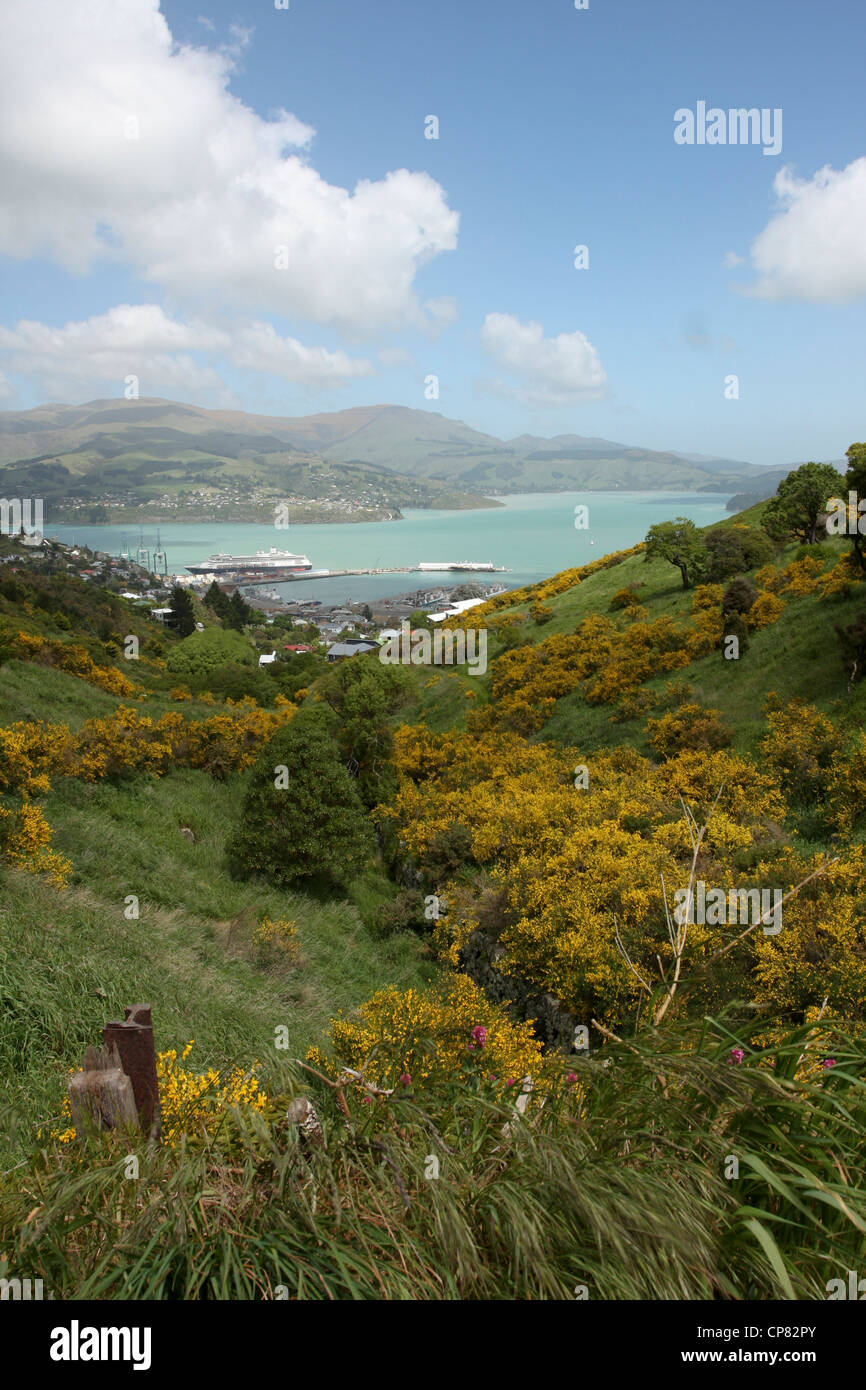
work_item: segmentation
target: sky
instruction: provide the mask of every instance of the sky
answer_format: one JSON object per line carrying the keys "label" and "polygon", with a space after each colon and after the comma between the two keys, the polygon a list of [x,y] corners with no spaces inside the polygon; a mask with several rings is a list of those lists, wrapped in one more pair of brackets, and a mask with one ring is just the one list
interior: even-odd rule
{"label": "sky", "polygon": [[[384,402],[432,410],[497,436],[575,434],[772,465],[838,457],[866,432],[866,90],[863,79],[866,33],[860,0],[729,0],[725,5],[676,0],[486,0],[31,0],[0,0],[0,410],[138,394],[269,414],[300,415]],[[767,113],[753,143],[729,113],[742,108]]]}

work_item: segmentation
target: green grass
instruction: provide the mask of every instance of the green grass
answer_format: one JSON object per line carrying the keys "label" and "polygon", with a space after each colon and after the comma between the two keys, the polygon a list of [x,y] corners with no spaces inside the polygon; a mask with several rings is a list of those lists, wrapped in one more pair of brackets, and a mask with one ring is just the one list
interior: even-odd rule
{"label": "green grass", "polygon": [[0,724],[7,725],[22,720],[40,720],[52,723],[64,723],[77,730],[88,718],[109,716],[118,705],[116,698],[82,680],[55,668],[17,660],[4,664],[0,673]]}
{"label": "green grass", "polygon": [[[262,1061],[271,1069],[321,1038],[336,1011],[354,1009],[387,980],[405,988],[431,978],[438,969],[414,935],[374,940],[353,901],[324,901],[278,891],[262,883],[236,883],[223,869],[223,847],[241,802],[241,778],[215,784],[205,772],[178,770],[161,779],[136,778],[119,786],[62,781],[45,801],[46,815],[55,832],[55,847],[74,862],[74,883],[60,893],[26,873],[7,870],[0,908],[0,1074],[23,1121],[16,1148],[33,1134],[35,1126],[57,1115],[68,1068],[78,1065],[85,1045],[98,1039],[103,1024],[134,1002],[152,1003],[158,1047],[181,1047],[195,1037],[194,1063],[224,1066]],[[259,968],[251,946],[252,930],[264,916],[295,921],[303,960],[297,968]],[[382,896],[383,889],[375,874],[352,890],[362,906]],[[138,921],[124,918],[125,898],[132,893],[140,898]],[[289,1053],[275,1051],[275,1026],[288,1027]],[[179,834],[182,825],[194,830],[195,844]]]}
{"label": "green grass", "polygon": [[[767,724],[762,710],[768,693],[774,690],[784,699],[800,698],[815,706],[852,732],[866,723],[866,683],[859,682],[849,694],[833,625],[851,623],[862,604],[861,598],[823,602],[809,595],[786,599],[786,608],[776,623],[751,635],[749,649],[737,660],[726,660],[721,652],[711,654],[681,669],[647,681],[644,688],[660,697],[668,681],[688,682],[698,702],[719,709],[723,719],[734,731],[733,747],[740,752],[756,753]],[[560,698],[552,715],[537,736],[541,740],[567,744],[584,749],[614,746],[626,741],[644,752],[649,751],[643,734],[646,717],[624,724],[610,723],[615,705],[592,706],[585,703],[578,691]],[[649,604],[651,619],[671,607]]]}

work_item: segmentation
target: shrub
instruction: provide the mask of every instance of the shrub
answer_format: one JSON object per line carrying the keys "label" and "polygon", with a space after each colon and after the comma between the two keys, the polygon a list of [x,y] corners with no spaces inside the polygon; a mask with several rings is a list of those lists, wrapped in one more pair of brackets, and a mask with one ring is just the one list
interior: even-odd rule
{"label": "shrub", "polygon": [[695,751],[721,748],[731,745],[733,733],[722,721],[718,709],[704,707],[697,703],[691,703],[647,721],[647,735],[649,744],[660,757],[668,759],[685,750]]}
{"label": "shrub", "polygon": [[778,773],[791,801],[807,803],[825,798],[834,763],[841,753],[841,738],[831,721],[812,706],[797,697],[783,702],[775,692],[770,692],[765,703],[768,731],[761,744],[761,752],[767,765]]}
{"label": "shrub", "polygon": [[723,628],[718,645],[724,648],[731,637],[735,637],[738,643],[737,654],[743,654],[748,650],[750,643],[748,623],[741,612],[732,612],[724,617]]}
{"label": "shrub", "polygon": [[[425,991],[410,989],[402,993],[391,985],[381,990],[362,1006],[357,1021],[338,1019],[331,1023],[331,1040],[338,1068],[342,1062],[356,1068],[367,1062],[366,1077],[382,1086],[396,1086],[404,1076],[415,1091],[459,1078],[483,1078],[495,1091],[504,1092],[529,1073],[537,1084],[547,1072],[558,1069],[555,1059],[546,1065],[542,1050],[530,1024],[511,1022],[502,1006],[494,1003],[464,974],[453,974]],[[310,1059],[328,1066],[329,1061],[316,1047],[307,1054]]]}
{"label": "shrub", "polygon": [[616,724],[627,722],[642,717],[655,703],[654,694],[642,688],[625,694],[614,712],[610,718],[610,722]]}
{"label": "shrub", "polygon": [[623,588],[616,591],[610,600],[609,607],[612,611],[618,611],[631,606],[635,606],[640,604],[640,599],[638,595],[635,591],[635,586],[631,587]]}
{"label": "shrub", "polygon": [[425,904],[424,897],[418,890],[402,888],[394,899],[380,904],[373,917],[372,928],[375,935],[385,937],[408,931],[420,931],[430,926],[425,917]]}
{"label": "shrub", "polygon": [[539,625],[544,625],[554,617],[553,610],[549,605],[537,602],[531,606],[530,613],[533,622]]}
{"label": "shrub", "polygon": [[862,680],[866,671],[866,611],[862,611],[850,625],[835,624],[835,630],[839,645],[840,654],[844,669],[849,678],[849,684]]}
{"label": "shrub", "polygon": [[733,614],[744,614],[748,613],[758,596],[758,592],[754,585],[746,577],[742,576],[732,580],[726,587],[722,601],[722,611],[726,618]]}
{"label": "shrub", "polygon": [[295,924],[285,919],[273,920],[265,916],[253,934],[253,946],[258,962],[263,965],[272,965],[282,963],[297,965],[301,963],[300,948]]}
{"label": "shrub", "polygon": [[785,607],[784,601],[777,595],[769,592],[761,592],[750,609],[748,615],[749,626],[759,630],[771,625],[779,618]]}
{"label": "shrub", "polygon": [[724,587],[718,583],[701,584],[696,588],[691,606],[692,614],[715,611],[721,605],[724,594]]}
{"label": "shrub", "polygon": [[472,849],[472,834],[468,827],[458,822],[452,822],[448,827],[434,835],[423,857],[423,868],[434,880],[449,876],[473,860]]}
{"label": "shrub", "polygon": [[256,666],[256,654],[249,642],[238,632],[231,629],[208,628],[201,631],[195,631],[171,649],[167,657],[167,669],[174,674],[197,676],[208,674],[231,663],[243,666]]}
{"label": "shrub", "polygon": [[765,534],[745,525],[739,524],[728,527],[719,527],[708,532],[705,537],[705,545],[710,558],[708,576],[711,581],[721,581],[741,573],[755,569],[771,560],[774,553],[773,545]]}

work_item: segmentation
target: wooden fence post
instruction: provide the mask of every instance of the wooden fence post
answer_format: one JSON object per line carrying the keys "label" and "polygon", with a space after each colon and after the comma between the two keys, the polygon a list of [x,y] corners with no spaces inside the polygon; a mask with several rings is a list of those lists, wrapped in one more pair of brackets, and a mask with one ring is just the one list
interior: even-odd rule
{"label": "wooden fence post", "polygon": [[85,1051],[82,1071],[69,1080],[68,1091],[72,1118],[79,1140],[96,1129],[100,1130],[138,1124],[138,1116],[130,1077],[124,1073],[117,1049],[109,1046],[102,1048],[90,1046]]}
{"label": "wooden fence post", "polygon": [[161,1123],[154,1037],[151,1005],[141,1004],[125,1008],[125,1022],[113,1021],[104,1026],[103,1035],[106,1047],[116,1047],[122,1068],[130,1080],[141,1129],[150,1137],[158,1138],[161,1131]]}

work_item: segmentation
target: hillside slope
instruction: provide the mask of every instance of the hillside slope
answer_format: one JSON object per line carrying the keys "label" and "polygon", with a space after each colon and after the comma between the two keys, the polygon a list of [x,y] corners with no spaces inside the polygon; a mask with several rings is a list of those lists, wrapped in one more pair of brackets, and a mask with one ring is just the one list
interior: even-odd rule
{"label": "hillside slope", "polygon": [[787,470],[762,468],[748,463],[656,450],[566,433],[550,439],[528,435],[505,441],[432,411],[389,405],[357,407],[305,417],[262,416],[203,408],[159,399],[94,401],[82,406],[47,405],[26,412],[0,412],[0,464],[22,464],[6,485],[41,486],[57,497],[88,485],[87,497],[128,485],[142,491],[138,500],[152,501],[165,492],[208,482],[290,487],[312,500],[318,495],[304,484],[338,481],[347,489],[359,469],[354,487],[389,487],[380,470],[402,475],[389,483],[392,502],[416,505],[479,505],[479,495],[494,492],[630,489],[738,492],[755,486],[770,492]]}

